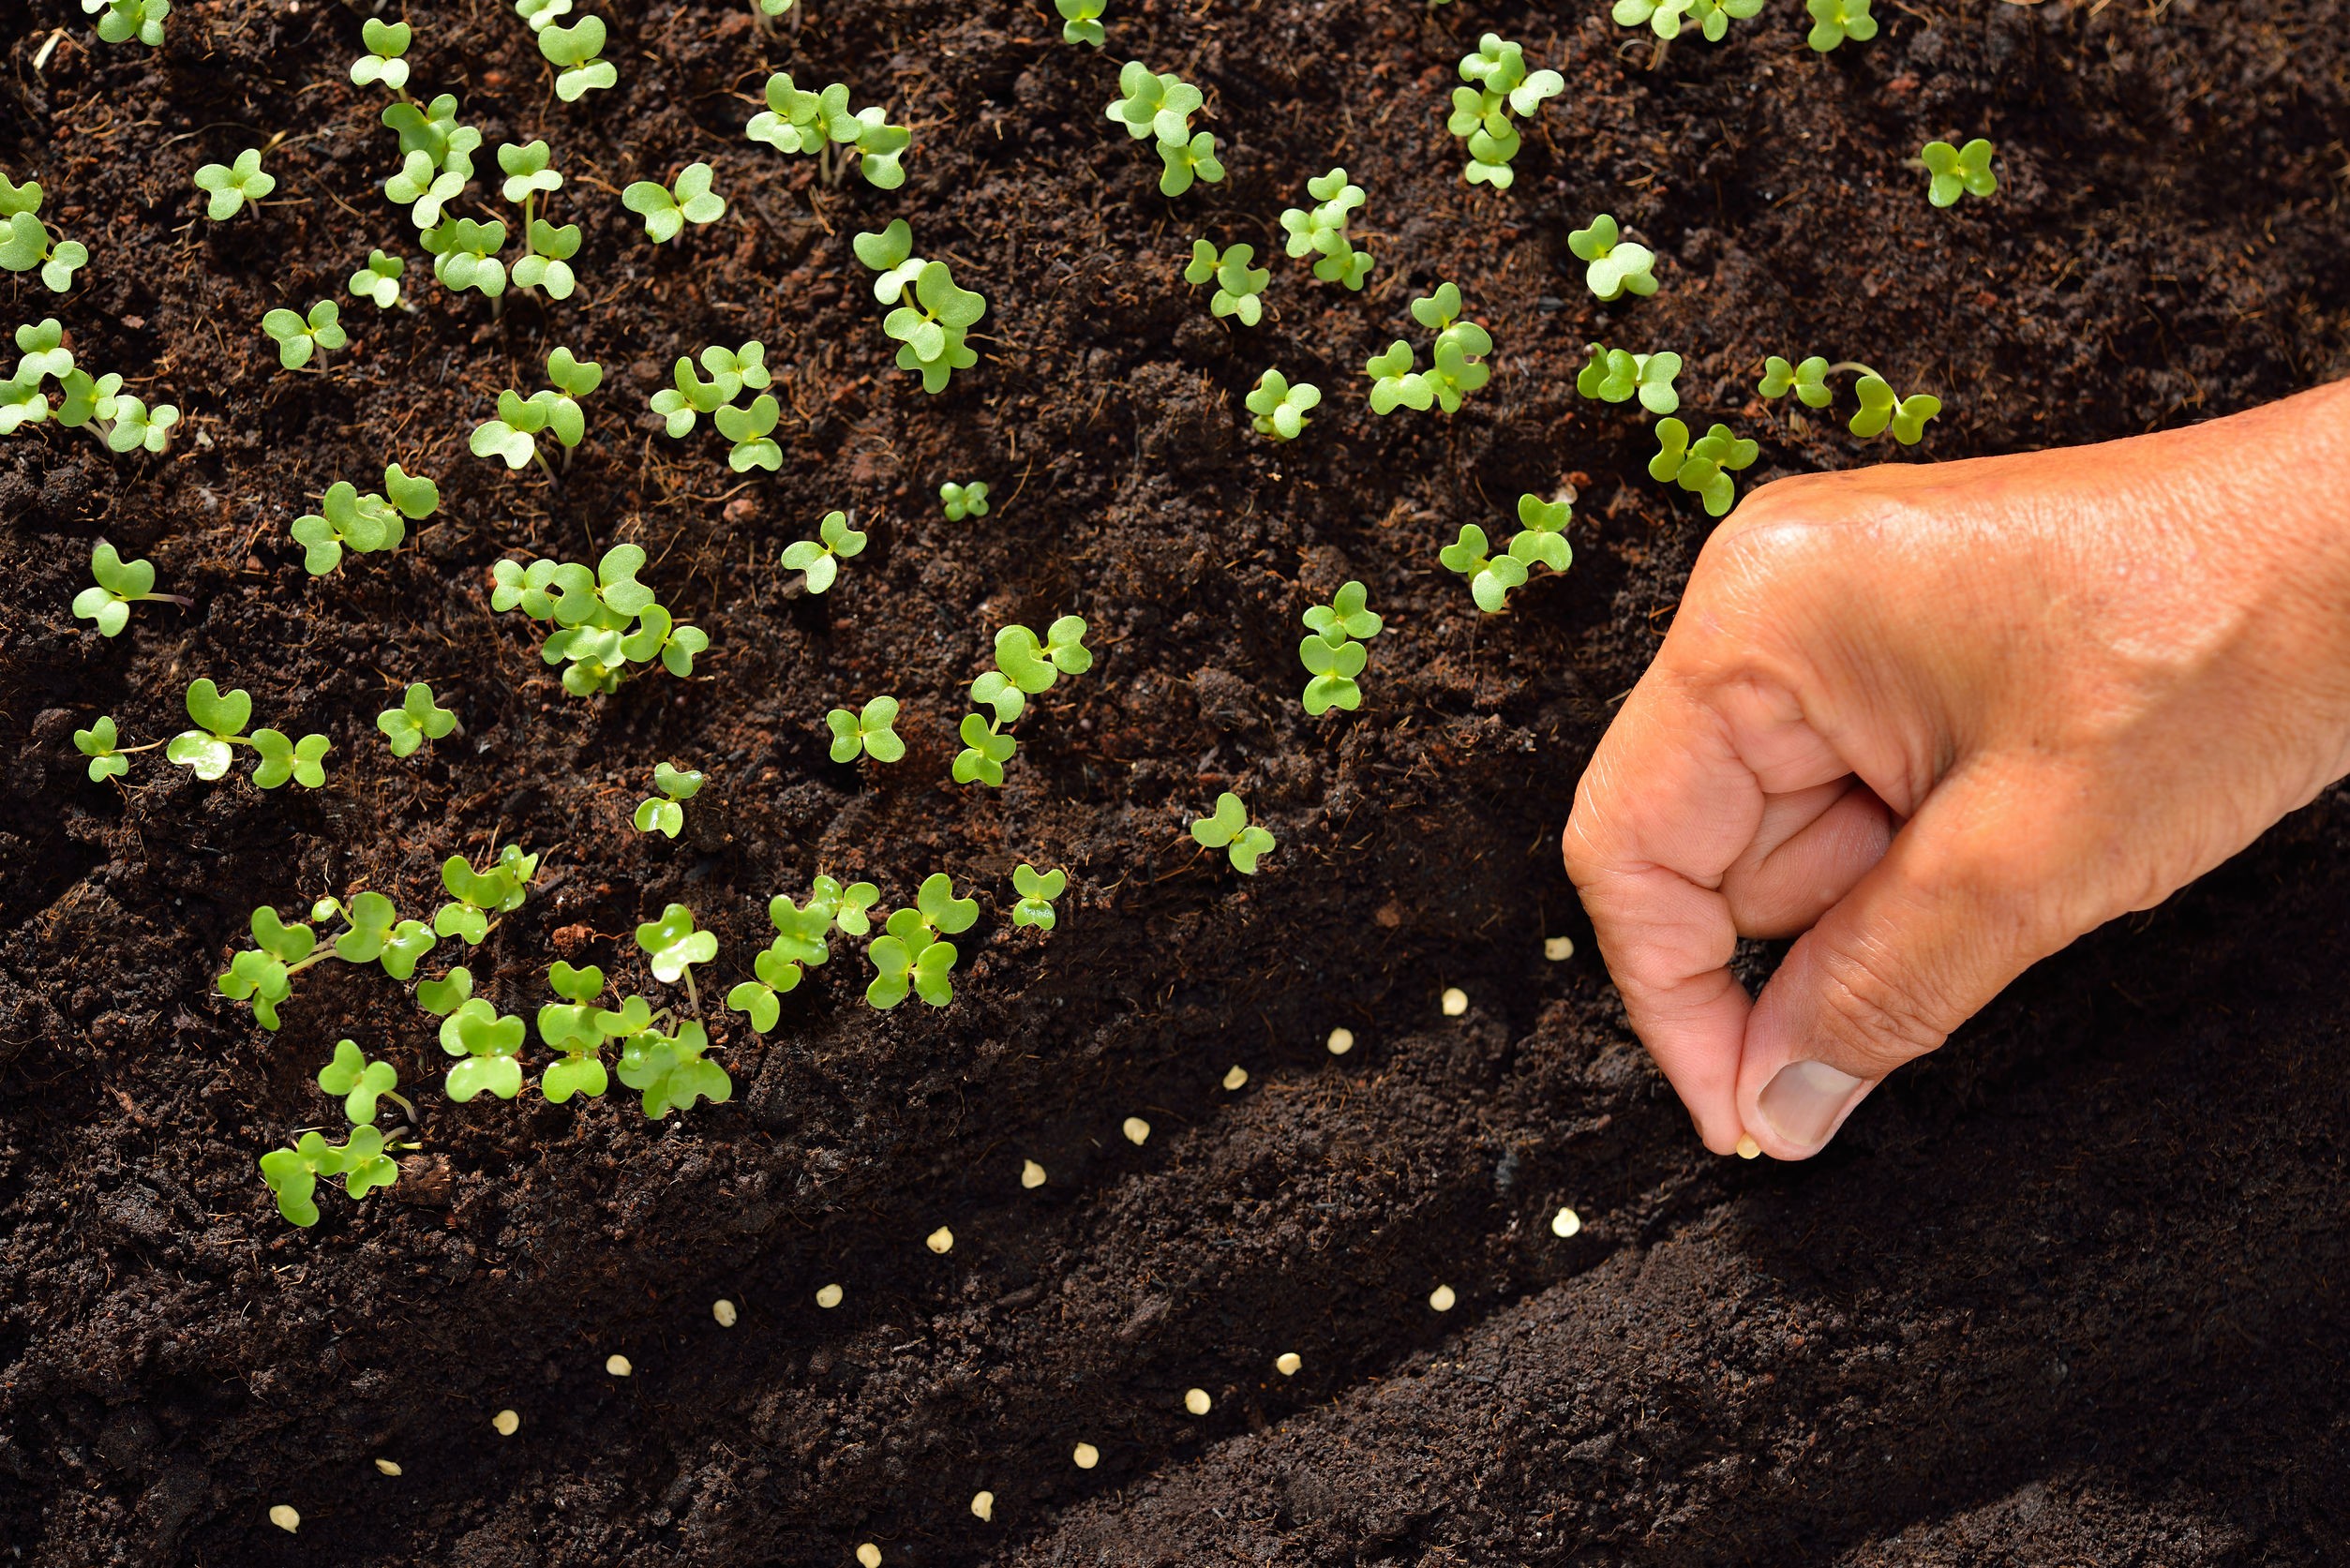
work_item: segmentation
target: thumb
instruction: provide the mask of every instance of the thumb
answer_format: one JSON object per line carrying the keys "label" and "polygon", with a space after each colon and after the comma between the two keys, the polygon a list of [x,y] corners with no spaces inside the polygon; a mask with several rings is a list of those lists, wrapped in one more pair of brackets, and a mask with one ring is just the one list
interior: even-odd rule
{"label": "thumb", "polygon": [[2099,922],[2077,917],[2084,882],[2056,842],[2064,832],[2028,789],[1948,778],[1894,837],[1883,858],[1794,945],[1756,1002],[1744,1037],[1737,1091],[1741,1122],[1762,1150],[1782,1160],[1809,1157],[1831,1139],[1855,1106],[1893,1069],[1931,1051],[2029,965]]}

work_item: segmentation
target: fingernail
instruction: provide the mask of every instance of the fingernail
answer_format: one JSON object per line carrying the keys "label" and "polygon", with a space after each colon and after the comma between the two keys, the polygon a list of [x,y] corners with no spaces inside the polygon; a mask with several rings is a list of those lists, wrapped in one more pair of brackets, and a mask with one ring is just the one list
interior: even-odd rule
{"label": "fingernail", "polygon": [[1798,1061],[1784,1067],[1759,1095],[1759,1108],[1782,1139],[1809,1150],[1826,1142],[1839,1114],[1864,1081],[1818,1061]]}

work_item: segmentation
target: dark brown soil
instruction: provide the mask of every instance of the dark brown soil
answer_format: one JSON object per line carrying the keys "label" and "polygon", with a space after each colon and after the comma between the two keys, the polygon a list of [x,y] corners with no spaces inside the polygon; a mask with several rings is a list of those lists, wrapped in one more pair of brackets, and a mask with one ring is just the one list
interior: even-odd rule
{"label": "dark brown soil", "polygon": [[[377,187],[394,165],[376,92],[348,85],[358,10],[319,0],[182,0],[164,52],[101,46],[71,0],[0,13],[0,160],[95,257],[69,298],[1,278],[9,323],[59,314],[80,357],[188,411],[169,458],[114,458],[54,425],[0,442],[0,721],[16,739],[0,832],[0,1545],[24,1563],[843,1564],[868,1540],[891,1562],[2189,1564],[2344,1560],[2350,794],[2338,788],[2172,904],[2046,963],[1800,1169],[1713,1160],[1626,1030],[1553,850],[1579,766],[1657,641],[1709,519],[1645,477],[1646,423],[1571,393],[1585,341],[1684,352],[1685,411],[1763,441],[1754,479],[1888,455],[1750,397],[1764,352],[1858,357],[1949,402],[1927,459],[2115,436],[2240,409],[2350,369],[2350,8],[2151,0],[1889,3],[1876,41],[1815,57],[1794,0],[1661,61],[1603,7],[1111,3],[1106,51],[1065,45],[1049,7],[829,1],[763,42],[738,3],[604,0],[621,87],[565,107],[506,4],[410,0],[418,90],[456,92],[489,143],[546,136],[589,239],[568,306],[442,292]],[[722,935],[704,992],[735,1099],[649,1124],[633,1100],[447,1104],[431,1021],[379,972],[309,971],[273,1037],[211,989],[251,909],[373,886],[428,911],[442,858],[513,841],[547,854],[538,891],[471,961],[506,1009],[533,1010],[553,957],[599,962],[661,998],[626,933],[674,899]],[[867,1009],[856,951],[812,974],[765,1040],[711,1005],[817,870],[873,876],[895,903],[938,869],[982,897],[950,1008]],[[698,677],[567,697],[519,618],[487,613],[486,566],[506,552],[582,553],[638,540],[652,585],[714,637]],[[419,1084],[424,1150],[400,1186],[298,1232],[277,1218],[254,1159],[330,1112],[309,1077],[346,1033]],[[87,783],[67,735],[105,710],[133,741],[169,736],[195,676],[251,689],[259,721],[334,737],[322,791],[200,784],[145,754],[122,789]],[[1348,296],[1280,261],[1263,326],[1226,329],[1178,275],[1194,235],[1274,248],[1277,214],[1334,161],[1366,186],[1374,287]],[[980,366],[932,398],[895,368],[849,234],[897,216],[989,302]],[[949,783],[953,729],[997,625],[1085,614],[1100,660],[1040,701],[1000,794]],[[918,133],[902,192],[841,186],[741,136],[771,67],[891,105]],[[676,354],[756,336],[786,375],[782,473],[739,480],[711,434],[669,443],[644,412]],[[1456,60],[1490,25],[1567,76],[1504,195],[1463,187],[1442,112]],[[1494,382],[1457,417],[1369,414],[1358,367],[1447,276],[1496,336]],[[441,478],[445,510],[405,548],[308,579],[286,527],[330,483],[397,460]],[[586,442],[559,481],[471,458],[466,434],[560,342],[607,366]],[[1579,487],[1575,568],[1484,620],[1435,549],[1564,480]],[[1101,110],[1130,56],[1200,83],[1232,177],[1173,202]],[[323,376],[278,369],[260,315],[330,296],[376,245],[409,255],[413,316],[347,306],[356,342]],[[1302,716],[1296,615],[1351,576],[1385,615],[1358,716]],[[1564,237],[1604,208],[1657,247],[1664,291],[1628,308],[1592,303]],[[67,614],[101,534],[198,605],[144,605],[112,642]],[[611,192],[703,157],[729,216],[656,251]],[[906,702],[906,761],[860,772],[826,759],[824,710],[888,689]],[[1937,213],[1905,160],[1934,136],[1997,139],[2002,194]],[[771,563],[831,507],[854,508],[875,543],[818,601]],[[1185,824],[1236,787],[1281,839],[1253,881],[1196,852]],[[284,132],[260,214],[206,224],[189,172]],[[1268,364],[1326,391],[1305,439],[1280,449],[1249,434],[1238,400]],[[372,722],[416,678],[461,714],[463,734],[399,762]],[[626,824],[660,758],[711,772],[675,844]],[[1070,868],[1059,931],[1010,926],[1012,865]],[[993,517],[945,523],[938,483],[991,481]]]}

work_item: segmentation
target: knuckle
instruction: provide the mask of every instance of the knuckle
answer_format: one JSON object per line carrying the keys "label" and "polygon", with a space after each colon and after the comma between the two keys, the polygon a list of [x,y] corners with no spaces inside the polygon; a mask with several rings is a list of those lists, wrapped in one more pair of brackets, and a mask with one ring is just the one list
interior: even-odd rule
{"label": "knuckle", "polygon": [[1830,949],[1820,960],[1819,1018],[1822,1028],[1852,1059],[1882,1073],[1938,1048],[1949,1036],[1948,1011],[1919,983],[1915,974],[1898,973],[1885,958],[1845,949]]}

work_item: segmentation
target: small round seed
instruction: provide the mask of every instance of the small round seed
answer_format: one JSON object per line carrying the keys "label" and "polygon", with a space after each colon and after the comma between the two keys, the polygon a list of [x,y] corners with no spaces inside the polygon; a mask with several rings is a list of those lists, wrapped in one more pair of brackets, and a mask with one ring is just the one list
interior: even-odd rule
{"label": "small round seed", "polygon": [[1146,1142],[1151,1133],[1150,1124],[1139,1117],[1130,1115],[1122,1125],[1123,1133],[1130,1142],[1139,1146]]}
{"label": "small round seed", "polygon": [[1759,1142],[1750,1135],[1742,1135],[1735,1147],[1735,1151],[1741,1158],[1751,1159],[1758,1157],[1761,1151]]}
{"label": "small round seed", "polygon": [[268,1509],[268,1517],[274,1525],[291,1533],[298,1531],[301,1521],[300,1514],[292,1506],[280,1503]]}
{"label": "small round seed", "polygon": [[1024,1188],[1033,1189],[1045,1184],[1047,1178],[1045,1170],[1040,1163],[1032,1159],[1024,1160],[1021,1175],[1021,1183]]}
{"label": "small round seed", "polygon": [[1457,1297],[1453,1289],[1448,1285],[1440,1285],[1429,1296],[1429,1305],[1434,1310],[1440,1312],[1449,1311],[1456,1305]]}
{"label": "small round seed", "polygon": [[1334,1055],[1344,1055],[1352,1050],[1355,1042],[1352,1031],[1344,1027],[1333,1028],[1327,1038],[1326,1046],[1329,1053]]}
{"label": "small round seed", "polygon": [[816,1302],[819,1307],[828,1310],[838,1307],[844,1298],[844,1292],[842,1287],[835,1282],[819,1288],[816,1293]]}
{"label": "small round seed", "polygon": [[606,1358],[605,1368],[608,1375],[618,1378],[625,1378],[633,1375],[633,1364],[623,1355],[616,1353]]}
{"label": "small round seed", "polygon": [[1088,1470],[1094,1468],[1099,1463],[1100,1456],[1099,1450],[1092,1444],[1081,1441],[1075,1447],[1072,1453],[1072,1460],[1079,1469]]}
{"label": "small round seed", "polygon": [[396,1462],[385,1458],[378,1457],[372,1462],[382,1474],[396,1477],[402,1474],[402,1467]]}
{"label": "small round seed", "polygon": [[858,1561],[864,1568],[880,1568],[883,1559],[882,1553],[876,1544],[868,1542],[860,1545],[856,1549],[855,1555]]}
{"label": "small round seed", "polygon": [[1228,1091],[1237,1091],[1249,1082],[1249,1075],[1243,1068],[1236,1065],[1228,1070],[1222,1081],[1222,1086]]}
{"label": "small round seed", "polygon": [[1556,1213],[1551,1222],[1551,1229],[1554,1235],[1560,1238],[1569,1238],[1579,1233],[1582,1223],[1577,1212],[1570,1207],[1564,1207]]}
{"label": "small round seed", "polygon": [[711,1310],[714,1321],[722,1327],[728,1328],[735,1326],[739,1319],[738,1309],[732,1301],[725,1298],[719,1298],[713,1302]]}
{"label": "small round seed", "polygon": [[510,1409],[499,1411],[492,1418],[493,1428],[501,1436],[512,1436],[518,1428],[520,1422],[518,1414]]}
{"label": "small round seed", "polygon": [[982,1490],[975,1494],[970,1504],[970,1510],[974,1516],[984,1522],[992,1521],[995,1500],[992,1491]]}
{"label": "small round seed", "polygon": [[1295,1376],[1302,1366],[1302,1358],[1295,1352],[1283,1352],[1276,1358],[1275,1365],[1277,1370],[1285,1377]]}
{"label": "small round seed", "polygon": [[942,1226],[925,1237],[925,1245],[935,1253],[943,1255],[950,1250],[954,1244],[954,1236],[948,1227]]}
{"label": "small round seed", "polygon": [[1441,1008],[1445,1017],[1458,1017],[1465,1013],[1469,1005],[1466,993],[1458,987],[1444,990],[1441,997]]}
{"label": "small round seed", "polygon": [[1211,1396],[1203,1389],[1195,1387],[1187,1391],[1184,1396],[1184,1404],[1187,1411],[1194,1416],[1203,1416],[1208,1413],[1212,1407]]}
{"label": "small round seed", "polygon": [[1572,958],[1576,949],[1572,937],[1558,936],[1546,939],[1544,945],[1545,958],[1552,962],[1560,962]]}

